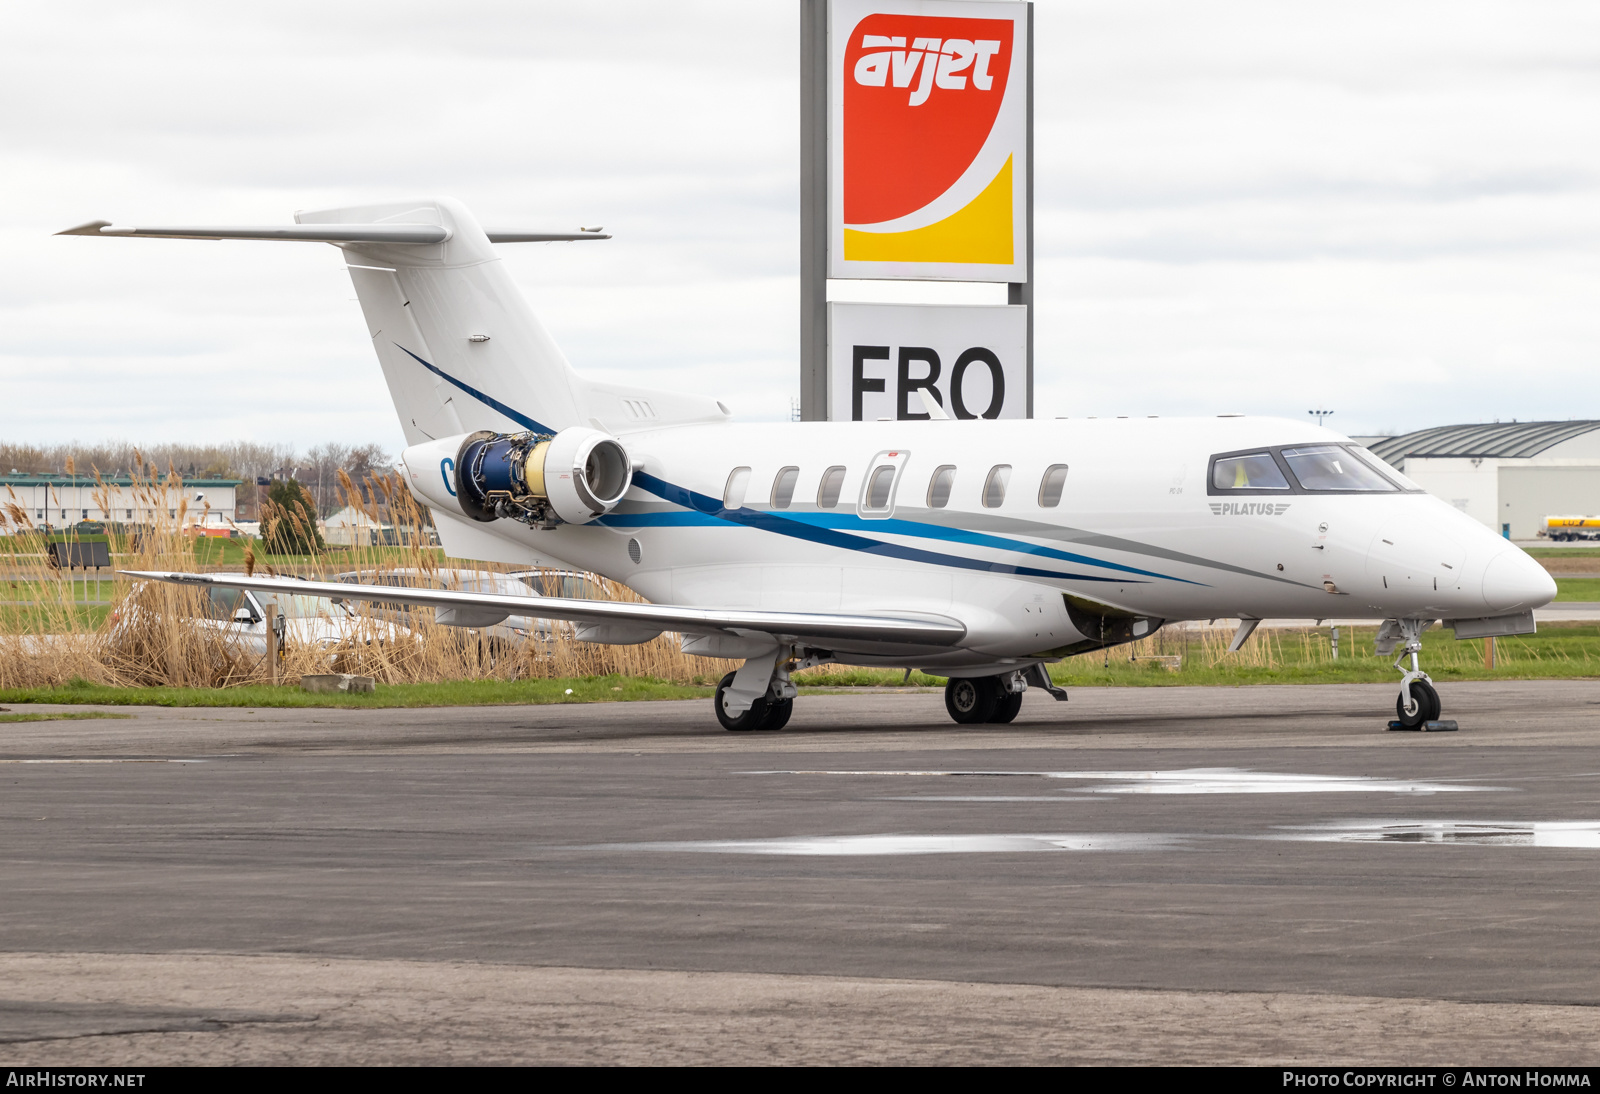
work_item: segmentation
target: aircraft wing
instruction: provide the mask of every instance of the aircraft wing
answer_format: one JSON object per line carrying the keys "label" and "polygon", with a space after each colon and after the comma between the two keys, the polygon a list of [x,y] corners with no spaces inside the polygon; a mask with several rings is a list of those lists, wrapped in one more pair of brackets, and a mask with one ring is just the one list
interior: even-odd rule
{"label": "aircraft wing", "polygon": [[[286,226],[187,226],[145,227],[116,225],[99,219],[61,231],[56,235],[77,235],[214,240],[224,239],[298,241],[337,243],[438,244],[451,238],[451,230],[440,226],[412,224],[305,224]],[[576,232],[543,232],[490,229],[485,231],[491,242],[545,242],[611,238],[606,234],[593,229]]]}
{"label": "aircraft wing", "polygon": [[291,578],[164,572],[120,571],[131,577],[198,586],[213,586],[325,597],[332,599],[411,604],[439,608],[473,608],[586,623],[626,624],[694,634],[762,633],[785,639],[801,639],[826,644],[952,647],[966,635],[966,627],[957,620],[942,616],[891,616],[718,609],[567,598],[541,597],[314,581]]}

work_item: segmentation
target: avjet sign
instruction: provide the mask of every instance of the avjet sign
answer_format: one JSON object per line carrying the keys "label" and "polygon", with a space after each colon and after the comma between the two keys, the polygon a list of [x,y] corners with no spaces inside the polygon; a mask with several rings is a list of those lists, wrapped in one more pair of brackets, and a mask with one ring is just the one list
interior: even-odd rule
{"label": "avjet sign", "polygon": [[1027,282],[1027,149],[1026,4],[836,0],[830,5],[829,60],[830,153],[829,275],[838,278],[902,278]]}
{"label": "avjet sign", "polygon": [[[925,420],[936,415],[959,419],[1026,418],[1026,309],[1020,306],[959,306],[935,307],[834,302],[830,306],[830,420]],[[923,392],[935,403],[935,414],[928,409]]]}

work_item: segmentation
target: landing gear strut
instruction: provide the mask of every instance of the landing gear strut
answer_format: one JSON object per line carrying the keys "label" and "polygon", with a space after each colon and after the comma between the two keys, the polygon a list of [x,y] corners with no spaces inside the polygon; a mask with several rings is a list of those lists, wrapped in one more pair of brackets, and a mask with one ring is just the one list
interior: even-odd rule
{"label": "landing gear strut", "polygon": [[[1385,620],[1376,639],[1380,652],[1386,654],[1398,646],[1400,651],[1394,660],[1394,668],[1403,673],[1396,703],[1397,721],[1391,725],[1399,729],[1415,730],[1439,722],[1442,711],[1441,700],[1429,676],[1420,669],[1418,657],[1421,648],[1420,635],[1434,621],[1426,619]],[[1408,671],[1403,664],[1408,658],[1410,666]],[[1452,729],[1455,723],[1444,723]]]}

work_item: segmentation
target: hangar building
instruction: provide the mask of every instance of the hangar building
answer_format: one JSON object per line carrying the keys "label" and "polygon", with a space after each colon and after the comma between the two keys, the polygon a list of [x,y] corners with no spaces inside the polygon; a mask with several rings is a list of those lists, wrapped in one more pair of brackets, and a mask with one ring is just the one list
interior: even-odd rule
{"label": "hangar building", "polygon": [[226,527],[236,516],[236,493],[241,481],[216,477],[185,480],[181,492],[168,492],[163,485],[153,488],[123,475],[102,476],[99,485],[93,478],[82,475],[18,473],[0,474],[0,504],[14,504],[36,524],[62,528],[84,520],[151,523],[161,517],[156,509],[165,504],[168,520],[176,517],[179,498],[187,502],[186,523]]}
{"label": "hangar building", "polygon": [[1551,422],[1522,422],[1442,426],[1398,436],[1355,438],[1425,489],[1513,540],[1534,540],[1550,515],[1600,515],[1600,420],[1571,420]]}

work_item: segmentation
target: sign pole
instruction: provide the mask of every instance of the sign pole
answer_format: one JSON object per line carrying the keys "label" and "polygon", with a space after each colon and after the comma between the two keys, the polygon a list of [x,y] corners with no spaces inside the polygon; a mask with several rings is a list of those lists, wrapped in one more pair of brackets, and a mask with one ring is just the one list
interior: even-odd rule
{"label": "sign pole", "polygon": [[1026,96],[1026,167],[1024,180],[1027,253],[1025,282],[1008,284],[1008,304],[1026,306],[1026,393],[1025,418],[1034,418],[1034,334],[1035,328],[1034,305],[1034,29],[1034,4],[1030,1],[1026,6],[1026,57],[1027,73]]}
{"label": "sign pole", "polygon": [[802,421],[824,421],[828,419],[828,322],[826,292],[828,268],[828,40],[829,0],[801,0],[801,266],[800,358],[801,362],[800,416]]}

